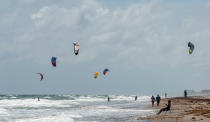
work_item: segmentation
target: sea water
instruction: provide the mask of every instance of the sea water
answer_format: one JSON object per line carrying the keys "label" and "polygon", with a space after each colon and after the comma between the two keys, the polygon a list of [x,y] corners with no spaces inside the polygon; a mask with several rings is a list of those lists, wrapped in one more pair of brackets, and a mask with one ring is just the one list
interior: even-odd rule
{"label": "sea water", "polygon": [[[146,116],[154,113],[154,111],[146,109],[150,103],[150,96],[139,96],[137,101],[134,100],[134,96],[114,95],[109,95],[110,99],[110,102],[107,102],[108,95],[0,95],[0,122],[70,122],[74,121],[78,122],[83,121],[109,122],[124,121],[137,121],[137,117]],[[38,102],[38,96],[41,99]]]}

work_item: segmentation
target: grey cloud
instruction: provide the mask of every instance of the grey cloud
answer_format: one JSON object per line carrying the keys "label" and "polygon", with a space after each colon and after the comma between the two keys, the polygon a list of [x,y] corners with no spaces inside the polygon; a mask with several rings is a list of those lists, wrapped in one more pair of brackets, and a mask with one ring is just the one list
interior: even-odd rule
{"label": "grey cloud", "polygon": [[[196,74],[195,69],[204,74],[198,74],[186,81],[186,84],[199,79],[205,80],[205,75],[208,71],[210,59],[209,56],[209,43],[208,39],[210,31],[206,20],[210,18],[199,15],[186,15],[185,18],[164,6],[164,1],[145,1],[129,5],[125,8],[117,8],[111,9],[103,5],[103,2],[92,0],[84,0],[76,2],[64,0],[60,2],[46,0],[42,2],[38,0],[20,0],[21,4],[12,5],[17,11],[9,12],[5,20],[0,20],[0,26],[12,33],[6,35],[0,42],[0,54],[5,63],[12,61],[29,65],[33,64],[32,69],[28,68],[28,70],[33,71],[38,68],[43,69],[49,66],[49,60],[51,56],[57,56],[59,63],[63,69],[58,70],[63,72],[57,74],[64,77],[62,84],[68,84],[68,77],[62,75],[73,74],[78,71],[85,76],[78,80],[78,76],[72,76],[71,83],[78,87],[81,84],[86,84],[90,88],[99,85],[96,83],[89,83],[90,79],[83,83],[86,77],[90,78],[90,75],[84,75],[86,70],[90,73],[107,66],[112,67],[116,76],[111,80],[116,82],[112,88],[118,84],[120,80],[128,83],[124,79],[128,80],[133,77],[135,78],[129,82],[138,84],[139,74],[143,74],[141,79],[149,82],[144,84],[149,87],[153,80],[158,80],[156,90],[161,87],[160,82],[169,84],[165,81],[169,80],[176,81],[182,79],[187,80],[192,74]],[[81,50],[79,56],[75,57],[73,54],[73,41],[78,41],[81,46]],[[187,42],[191,40],[194,42],[196,46],[193,55],[188,56]],[[58,77],[49,78],[56,85],[54,78],[58,81]],[[119,75],[120,70],[128,70],[128,72],[123,71],[123,76]],[[3,36],[5,30],[0,30]],[[150,73],[154,75],[154,78],[150,77]],[[31,9],[30,6],[36,6]],[[71,70],[67,69],[71,66]],[[164,74],[169,76],[163,76]],[[45,69],[44,71],[49,71]]]}

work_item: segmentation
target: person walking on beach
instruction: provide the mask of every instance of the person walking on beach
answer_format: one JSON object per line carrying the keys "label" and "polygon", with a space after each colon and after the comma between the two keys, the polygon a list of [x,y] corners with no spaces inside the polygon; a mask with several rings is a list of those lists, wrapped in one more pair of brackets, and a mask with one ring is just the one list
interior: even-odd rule
{"label": "person walking on beach", "polygon": [[187,98],[187,90],[184,90],[184,97]]}
{"label": "person walking on beach", "polygon": [[154,106],[155,98],[152,94],[151,100],[152,104],[152,108]]}
{"label": "person walking on beach", "polygon": [[161,99],[159,95],[159,93],[156,97],[157,105],[158,107]]}
{"label": "person walking on beach", "polygon": [[163,111],[169,111],[171,107],[171,102],[172,101],[168,100],[168,104],[165,105],[168,105],[164,108],[160,109],[160,111],[156,114],[158,115]]}
{"label": "person walking on beach", "polygon": [[137,95],[136,97],[135,95],[135,102],[138,98]]}

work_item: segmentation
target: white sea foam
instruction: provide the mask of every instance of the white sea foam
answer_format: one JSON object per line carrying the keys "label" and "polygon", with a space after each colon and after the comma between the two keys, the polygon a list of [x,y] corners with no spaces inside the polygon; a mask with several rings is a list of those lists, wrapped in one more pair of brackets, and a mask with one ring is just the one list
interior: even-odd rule
{"label": "white sea foam", "polygon": [[0,108],[0,116],[8,116],[9,114],[7,110],[2,108]]}
{"label": "white sea foam", "polygon": [[[19,122],[60,122],[83,121],[127,121],[127,120],[131,121],[137,117],[146,115],[150,114],[154,114],[154,110],[146,110],[143,108],[150,103],[150,96],[139,96],[137,101],[134,101],[134,96],[110,95],[111,101],[107,103],[107,96],[93,96],[89,95],[83,96],[77,96],[69,95],[61,96],[63,95],[57,96],[56,95],[48,96],[50,95],[42,96],[40,101],[37,100],[36,97],[24,96],[19,97],[16,94],[15,99],[10,99],[12,98],[0,100],[0,121]],[[8,97],[13,97],[12,95]],[[1,97],[2,98],[5,96]]]}
{"label": "white sea foam", "polygon": [[80,104],[77,102],[66,100],[58,100],[60,101],[53,100],[49,100],[43,99],[39,101],[38,101],[35,99],[25,99],[23,100],[17,99],[13,100],[0,100],[0,107],[71,107],[69,106]]}
{"label": "white sea foam", "polygon": [[35,118],[23,119],[25,120],[22,119],[12,121],[14,122],[74,122],[74,120],[70,117],[72,116],[63,115],[59,115],[61,116],[51,116],[39,118]]}

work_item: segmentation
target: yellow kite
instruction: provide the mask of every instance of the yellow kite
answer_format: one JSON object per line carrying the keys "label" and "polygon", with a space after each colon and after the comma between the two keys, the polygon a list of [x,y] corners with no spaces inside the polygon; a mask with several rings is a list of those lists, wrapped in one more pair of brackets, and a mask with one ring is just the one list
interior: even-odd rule
{"label": "yellow kite", "polygon": [[95,80],[98,76],[98,72],[95,72],[94,76]]}

